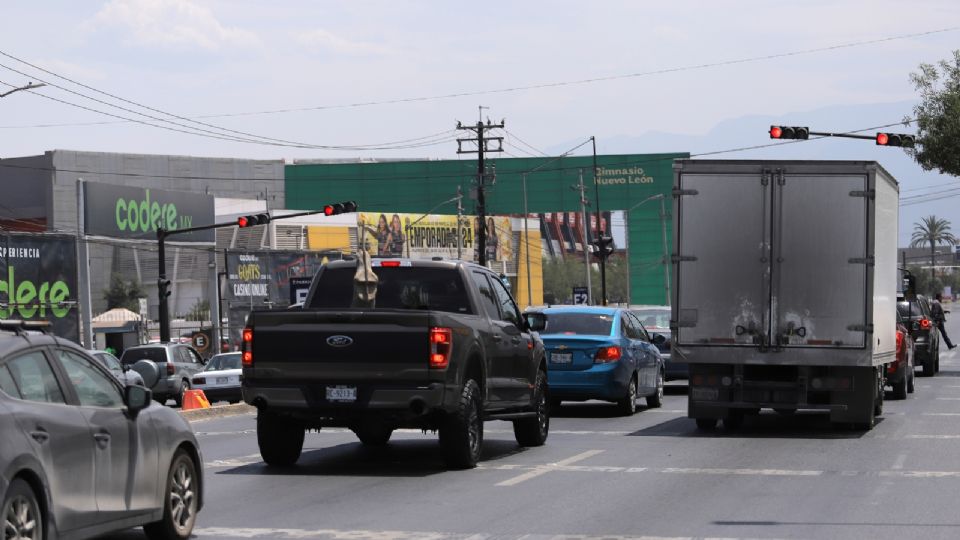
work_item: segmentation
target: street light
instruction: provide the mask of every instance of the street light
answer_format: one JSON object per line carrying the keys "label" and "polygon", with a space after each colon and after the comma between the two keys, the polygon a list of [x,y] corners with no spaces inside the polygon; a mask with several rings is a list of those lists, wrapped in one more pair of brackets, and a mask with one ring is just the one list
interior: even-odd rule
{"label": "street light", "polygon": [[[642,200],[625,211],[626,226],[627,236],[629,236],[629,212],[649,201],[659,199],[661,208],[660,215],[662,238],[665,293],[665,305],[670,305],[670,286],[668,260],[666,225],[665,196],[662,192]],[[627,283],[628,289],[628,303],[632,300],[630,286],[630,276],[628,275]]]}
{"label": "street light", "polygon": [[[410,229],[429,215],[435,210],[441,206],[454,202],[460,201],[462,198],[462,194],[458,194],[457,196],[439,203],[411,223],[405,226],[405,230],[406,236],[405,241],[407,249],[407,258],[410,258]],[[460,237],[460,217],[458,212],[457,231],[457,236]]]}

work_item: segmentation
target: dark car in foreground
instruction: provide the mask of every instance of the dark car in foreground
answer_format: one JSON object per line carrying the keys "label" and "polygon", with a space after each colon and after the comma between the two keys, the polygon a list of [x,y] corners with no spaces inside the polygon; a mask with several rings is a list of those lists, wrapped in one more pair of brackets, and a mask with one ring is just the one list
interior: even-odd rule
{"label": "dark car in foreground", "polygon": [[152,390],[154,398],[160,403],[164,403],[172,397],[178,406],[182,406],[184,393],[191,388],[191,379],[193,375],[203,370],[206,363],[193,347],[178,343],[157,343],[132,347],[125,349],[120,359],[122,364],[138,372],[144,379],[156,380],[155,384],[147,386]]}
{"label": "dark car in foreground", "polygon": [[547,354],[548,378],[552,405],[556,407],[564,400],[582,401],[596,399],[615,402],[623,415],[633,415],[638,397],[645,397],[649,407],[661,407],[664,390],[664,365],[655,341],[662,342],[663,337],[653,338],[643,328],[639,321],[626,309],[589,306],[568,306],[542,309],[547,318],[546,327],[541,334]]}
{"label": "dark car in foreground", "polygon": [[670,328],[671,306],[637,306],[631,308],[631,312],[635,315],[647,332],[653,337],[657,335],[662,335],[665,339],[657,344],[664,362],[665,379],[668,381],[688,378],[688,368],[687,363],[681,361],[672,355],[672,333]]}
{"label": "dark car in foreground", "polygon": [[907,327],[914,342],[914,360],[916,364],[922,367],[921,375],[927,377],[933,377],[939,370],[939,359],[940,335],[932,317],[928,298],[923,295],[917,295],[915,299],[908,302],[901,294],[897,299],[897,309],[899,314],[907,323]]}
{"label": "dark car in foreground", "polygon": [[26,329],[20,321],[1,321],[0,326],[0,511],[3,521],[4,538],[53,539],[89,538],[112,531],[142,526],[150,539],[188,539],[203,503],[202,461],[198,443],[188,423],[177,412],[153,403],[149,389],[136,385],[124,386],[86,352],[70,342]]}

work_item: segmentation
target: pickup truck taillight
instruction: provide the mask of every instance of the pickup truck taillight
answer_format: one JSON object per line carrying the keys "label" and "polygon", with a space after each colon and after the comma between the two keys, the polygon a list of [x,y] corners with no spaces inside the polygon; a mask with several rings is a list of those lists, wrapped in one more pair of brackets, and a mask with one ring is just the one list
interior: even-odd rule
{"label": "pickup truck taillight", "polygon": [[452,351],[452,328],[431,327],[429,334],[430,345],[429,368],[442,369],[448,367],[449,361]]}
{"label": "pickup truck taillight", "polygon": [[253,343],[253,332],[252,328],[244,328],[242,335],[242,363],[243,367],[252,367],[253,363],[252,345]]}
{"label": "pickup truck taillight", "polygon": [[620,346],[612,346],[608,347],[603,347],[598,350],[595,356],[594,363],[609,363],[618,361],[621,357],[622,353]]}

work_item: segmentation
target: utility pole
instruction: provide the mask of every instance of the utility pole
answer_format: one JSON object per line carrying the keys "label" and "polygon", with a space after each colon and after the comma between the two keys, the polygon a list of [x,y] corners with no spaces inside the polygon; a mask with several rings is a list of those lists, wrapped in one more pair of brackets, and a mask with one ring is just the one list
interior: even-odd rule
{"label": "utility pole", "polygon": [[581,218],[583,222],[583,235],[582,244],[584,252],[584,257],[586,277],[586,283],[588,291],[588,306],[593,304],[590,264],[590,245],[588,237],[589,224],[587,218],[586,206],[590,204],[585,195],[585,187],[583,181],[583,169],[579,169],[579,183],[571,188],[580,192],[581,214]]}
{"label": "utility pole", "polygon": [[[458,121],[456,129],[473,131],[476,136],[475,138],[458,139],[458,154],[478,153],[477,206],[476,205],[479,224],[478,237],[478,260],[480,265],[486,266],[486,229],[485,186],[486,171],[485,164],[485,152],[503,152],[502,143],[504,137],[493,137],[485,136],[484,131],[496,128],[505,128],[503,119],[499,124],[491,124],[488,118],[485,126],[482,119],[478,119],[477,125],[473,126],[463,125]],[[464,150],[462,144],[465,142],[471,142],[476,144],[476,150]],[[488,147],[488,141],[497,141],[498,146],[493,148]],[[484,107],[479,106],[481,114]]]}
{"label": "utility pole", "polygon": [[[602,226],[602,218],[599,191],[599,171],[597,166],[596,145],[595,136],[590,136],[593,152],[593,178],[595,190],[595,208],[597,228],[597,233],[595,238],[599,240],[604,237],[604,230]],[[606,267],[607,255],[603,252],[604,246],[597,244],[601,251],[598,253],[601,283],[601,305],[606,306],[607,302],[606,279]]]}
{"label": "utility pole", "polygon": [[462,191],[460,186],[458,186],[457,191],[457,259],[462,261],[462,216],[463,212],[462,197]]}

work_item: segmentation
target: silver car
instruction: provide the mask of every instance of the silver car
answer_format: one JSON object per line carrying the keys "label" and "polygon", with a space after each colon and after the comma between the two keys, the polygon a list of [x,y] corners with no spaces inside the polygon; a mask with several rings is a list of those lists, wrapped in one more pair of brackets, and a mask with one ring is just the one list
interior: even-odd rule
{"label": "silver car", "polygon": [[182,406],[184,393],[191,388],[191,379],[193,375],[203,370],[206,362],[192,346],[176,343],[157,343],[155,344],[141,345],[125,349],[120,359],[122,364],[140,373],[144,379],[156,380],[155,384],[146,386],[152,390],[155,399],[160,403],[164,403],[172,397],[178,406]]}
{"label": "silver car", "polygon": [[197,441],[188,423],[175,411],[152,402],[150,390],[139,385],[124,386],[84,350],[64,340],[45,335],[31,335],[14,321],[1,321],[0,326],[0,446],[0,514],[5,538],[76,538],[96,536],[119,529],[142,526],[150,539],[187,539],[190,535],[203,501],[202,459]]}

